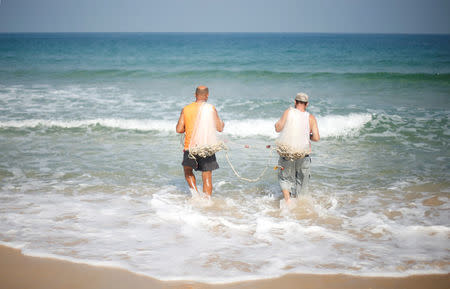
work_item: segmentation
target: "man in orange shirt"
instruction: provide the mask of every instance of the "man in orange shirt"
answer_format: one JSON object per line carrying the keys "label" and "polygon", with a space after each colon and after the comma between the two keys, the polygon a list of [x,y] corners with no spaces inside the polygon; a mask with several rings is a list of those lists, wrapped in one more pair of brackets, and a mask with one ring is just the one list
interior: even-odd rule
{"label": "man in orange shirt", "polygon": [[[189,156],[189,146],[200,106],[208,100],[209,92],[208,88],[205,86],[198,86],[195,93],[196,101],[184,107],[180,115],[176,128],[176,133],[185,133],[184,153],[182,165],[184,169],[185,178],[190,188],[198,192],[196,184],[196,179],[193,170],[202,171],[203,188],[203,192],[211,197],[212,191],[212,170],[219,168],[217,163],[215,154],[205,158],[197,157],[194,159]],[[216,129],[217,131],[222,132],[224,127],[224,123],[220,118],[215,108],[214,109],[214,124],[212,124]]]}

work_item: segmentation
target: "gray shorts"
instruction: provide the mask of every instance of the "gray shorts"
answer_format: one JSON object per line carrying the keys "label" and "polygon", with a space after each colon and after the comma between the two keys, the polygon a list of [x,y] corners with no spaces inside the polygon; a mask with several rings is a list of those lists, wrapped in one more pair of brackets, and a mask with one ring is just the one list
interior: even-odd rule
{"label": "gray shorts", "polygon": [[286,190],[290,192],[291,196],[295,197],[298,195],[307,193],[310,177],[310,170],[311,158],[308,156],[304,158],[293,160],[286,159],[280,156],[278,164],[281,168],[279,169],[278,178],[280,186],[282,190]]}
{"label": "gray shorts", "polygon": [[190,167],[197,171],[212,171],[219,168],[219,166],[216,160],[216,158],[215,154],[211,156],[204,158],[197,157],[193,159],[189,157],[189,151],[184,151],[183,157],[182,166],[185,166]]}

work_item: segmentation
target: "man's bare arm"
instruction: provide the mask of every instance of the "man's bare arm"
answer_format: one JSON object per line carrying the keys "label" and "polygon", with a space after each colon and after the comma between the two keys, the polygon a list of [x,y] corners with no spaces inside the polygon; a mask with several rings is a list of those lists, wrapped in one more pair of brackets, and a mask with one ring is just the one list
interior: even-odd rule
{"label": "man's bare arm", "polygon": [[283,114],[281,118],[276,122],[275,127],[276,132],[281,132],[283,129],[285,125],[287,117],[289,110],[288,108]]}
{"label": "man's bare arm", "polygon": [[185,132],[184,115],[184,110],[182,110],[180,114],[180,116],[178,122],[176,126],[176,132],[179,133],[183,133]]}
{"label": "man's bare arm", "polygon": [[313,115],[310,114],[310,120],[309,118],[311,133],[310,139],[313,141],[318,141],[320,140],[320,136],[316,119]]}
{"label": "man's bare arm", "polygon": [[215,110],[215,116],[216,124],[216,128],[218,132],[222,132],[224,128],[224,123],[220,118],[218,114],[217,110]]}

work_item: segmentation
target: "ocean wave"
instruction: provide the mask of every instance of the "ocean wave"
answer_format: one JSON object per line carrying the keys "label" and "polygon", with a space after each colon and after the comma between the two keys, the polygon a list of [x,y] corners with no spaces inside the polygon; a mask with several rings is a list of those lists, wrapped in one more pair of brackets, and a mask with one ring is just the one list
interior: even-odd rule
{"label": "ocean wave", "polygon": [[321,137],[337,137],[342,136],[355,135],[364,125],[372,120],[372,115],[368,113],[364,113],[360,114],[353,113],[347,116],[335,115],[331,115],[322,117],[317,119],[320,133]]}
{"label": "ocean wave", "polygon": [[[136,119],[111,119],[103,118],[101,119],[79,120],[51,120],[39,119],[23,120],[1,121],[0,128],[6,129],[9,128],[23,129],[44,127],[45,128],[61,128],[65,129],[80,128],[84,128],[98,126],[115,129],[166,132],[175,132],[176,120]],[[355,134],[368,122],[372,119],[372,114],[350,114],[345,116],[335,115],[330,115],[322,117],[317,117],[321,137],[337,137]],[[263,136],[275,139],[278,136],[274,129],[274,125],[277,119],[273,119],[255,119],[233,120],[225,120],[226,124],[224,133],[236,137],[240,137]]]}
{"label": "ocean wave", "polygon": [[173,121],[155,120],[119,119],[110,119],[104,118],[102,119],[78,120],[56,120],[34,119],[29,120],[7,121],[0,122],[0,128],[28,128],[45,127],[64,128],[66,129],[99,126],[118,129],[129,130],[154,131],[175,131],[175,124]]}
{"label": "ocean wave", "polygon": [[80,69],[75,70],[57,71],[25,70],[18,70],[14,71],[6,70],[0,70],[0,75],[29,76],[47,75],[55,78],[72,79],[111,78],[115,79],[126,78],[197,78],[201,77],[222,78],[253,79],[251,78],[266,78],[279,80],[286,79],[329,79],[352,80],[394,80],[425,81],[450,81],[450,73],[437,73],[415,72],[407,73],[395,72],[325,72],[321,71],[315,72],[292,72],[264,70],[213,69],[199,70],[171,71],[153,71],[142,69],[90,69],[86,70]]}

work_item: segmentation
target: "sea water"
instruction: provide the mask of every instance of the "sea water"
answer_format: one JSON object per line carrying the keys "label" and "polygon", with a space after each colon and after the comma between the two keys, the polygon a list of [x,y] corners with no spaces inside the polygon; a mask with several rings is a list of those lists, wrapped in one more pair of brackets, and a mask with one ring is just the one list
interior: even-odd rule
{"label": "sea water", "polygon": [[[289,273],[342,273],[358,275],[399,276],[421,273],[448,273],[450,269],[449,239],[450,235],[449,115],[450,111],[450,35],[221,34],[0,34],[0,243],[21,248],[25,254],[60,258],[85,263],[114,265],[164,280],[183,279],[216,282],[273,277]],[[194,92],[197,85],[207,85],[210,89],[209,102],[215,105],[226,126],[220,138],[226,142],[230,161],[241,176],[255,179],[267,165],[269,169],[259,181],[251,183],[236,178],[222,151],[216,155],[221,169],[213,172],[213,195],[210,200],[192,196],[183,177],[181,140],[174,130],[182,108],[194,100]],[[284,203],[277,180],[277,155],[272,150],[277,135],[274,124],[300,91],[310,95],[309,111],[317,117],[321,140],[312,144],[310,194],[298,197],[288,208]],[[201,175],[196,176],[201,191]]]}

